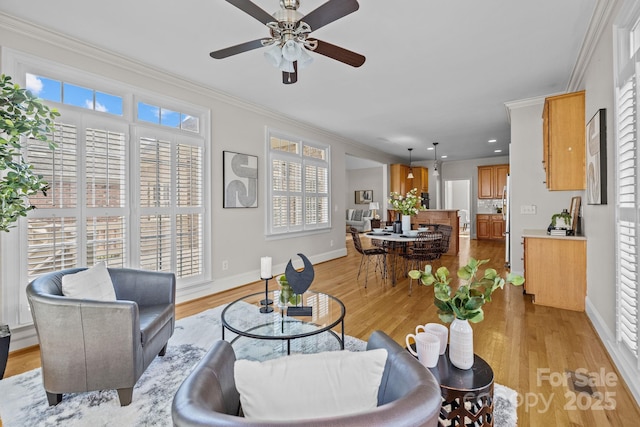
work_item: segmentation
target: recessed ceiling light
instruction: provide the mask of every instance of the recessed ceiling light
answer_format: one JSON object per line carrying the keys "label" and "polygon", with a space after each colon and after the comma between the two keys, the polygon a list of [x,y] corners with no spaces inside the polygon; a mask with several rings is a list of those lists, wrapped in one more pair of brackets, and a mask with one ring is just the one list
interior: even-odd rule
{"label": "recessed ceiling light", "polygon": [[430,151],[434,149],[433,147],[428,147],[427,150]]}
{"label": "recessed ceiling light", "polygon": [[446,158],[449,156],[445,155],[442,155],[441,158]]}
{"label": "recessed ceiling light", "polygon": [[500,149],[498,149],[493,151],[496,153],[500,153],[503,151]]}
{"label": "recessed ceiling light", "polygon": [[495,139],[491,139],[487,141],[490,143],[494,143],[498,141]]}

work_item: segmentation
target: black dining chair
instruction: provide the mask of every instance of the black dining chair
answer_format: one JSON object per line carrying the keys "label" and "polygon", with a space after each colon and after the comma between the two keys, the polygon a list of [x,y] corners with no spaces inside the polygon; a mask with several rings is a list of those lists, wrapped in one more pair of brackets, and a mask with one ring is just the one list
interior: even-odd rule
{"label": "black dining chair", "polygon": [[365,249],[363,248],[357,228],[351,227],[350,230],[355,248],[361,255],[361,259],[357,278],[359,279],[364,262],[366,264],[365,269],[365,288],[367,287],[369,263],[370,263],[372,257],[375,258],[374,274],[379,267],[383,280],[386,280],[386,264],[387,250],[381,247],[376,247]]}
{"label": "black dining chair", "polygon": [[[416,239],[406,253],[402,255],[405,261],[406,270],[420,270],[424,267],[424,263],[436,260],[440,258],[442,254],[442,246],[443,234],[439,232],[419,232]],[[410,279],[409,286],[409,295],[412,295],[412,287],[413,279]]]}

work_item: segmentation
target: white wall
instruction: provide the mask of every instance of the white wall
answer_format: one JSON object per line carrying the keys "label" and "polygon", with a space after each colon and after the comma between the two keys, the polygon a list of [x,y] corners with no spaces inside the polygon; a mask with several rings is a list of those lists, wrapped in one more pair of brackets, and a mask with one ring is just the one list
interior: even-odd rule
{"label": "white wall", "polygon": [[[211,184],[209,188],[212,200],[210,233],[205,238],[211,245],[211,257],[207,265],[209,280],[178,290],[176,299],[180,302],[259,280],[259,258],[266,255],[273,256],[274,274],[283,272],[287,262],[298,253],[305,253],[314,263],[346,255],[345,237],[344,190],[346,179],[345,152],[386,164],[396,162],[396,158],[377,152],[370,148],[330,133],[270,112],[259,107],[146,67],[140,64],[20,22],[14,22],[0,13],[0,49],[10,48],[23,53],[57,62],[97,76],[117,81],[208,108],[211,112],[211,146],[206,152],[211,162]],[[267,127],[276,129],[298,137],[329,144],[331,148],[332,229],[310,236],[266,239],[265,234],[265,217],[267,176],[265,131]],[[222,209],[222,154],[223,150],[231,150],[259,156],[259,191],[258,208],[246,209]],[[36,343],[33,333],[21,342],[21,325],[16,324],[19,295],[24,293],[25,284],[8,283],[3,271],[0,277],[2,301],[1,321],[12,326],[11,350]],[[14,242],[19,241],[17,232],[0,234],[0,256],[16,252]],[[222,260],[228,260],[228,270],[222,270]],[[8,67],[2,63],[2,72]]]}
{"label": "white wall", "polygon": [[[569,209],[571,199],[575,194],[584,197],[583,192],[559,191],[550,191],[546,189],[544,170],[542,166],[542,114],[544,102],[544,97],[510,103],[511,127],[510,161],[511,193],[511,271],[520,274],[524,272],[523,259],[523,249],[521,236],[524,229],[546,229],[550,223],[552,215],[565,209]],[[536,214],[521,214],[522,206],[535,206]]]}
{"label": "white wall", "polygon": [[380,208],[376,213],[382,217],[385,211],[387,196],[386,171],[388,166],[382,165],[378,167],[348,170],[346,176],[346,185],[345,202],[346,208],[361,209],[369,209],[369,205],[359,204],[355,204],[355,191],[360,190],[373,190],[373,201],[379,203]]}
{"label": "white wall", "polygon": [[[544,178],[540,163],[542,156],[542,131],[541,118],[543,99],[531,100],[509,103],[511,118],[511,169],[514,192],[513,201],[515,205],[512,228],[512,247],[520,253],[512,256],[512,270],[522,272],[521,249],[518,239],[518,231],[527,228],[540,228],[548,224],[550,216],[559,207],[568,207],[571,196],[576,195],[582,196],[583,232],[587,239],[587,286],[586,309],[589,318],[636,400],[640,403],[640,386],[637,381],[638,369],[635,363],[626,359],[615,339],[616,297],[615,240],[616,233],[615,220],[615,168],[614,90],[613,67],[614,58],[613,23],[622,2],[616,1],[609,4],[611,15],[602,14],[602,22],[596,22],[604,29],[594,43],[585,50],[592,55],[584,59],[583,69],[578,69],[577,77],[571,84],[570,91],[584,89],[586,93],[585,104],[585,126],[598,109],[605,108],[607,116],[607,205],[587,205],[585,192],[547,192],[541,182]],[[538,215],[519,215],[517,205],[535,204],[538,209]]]}

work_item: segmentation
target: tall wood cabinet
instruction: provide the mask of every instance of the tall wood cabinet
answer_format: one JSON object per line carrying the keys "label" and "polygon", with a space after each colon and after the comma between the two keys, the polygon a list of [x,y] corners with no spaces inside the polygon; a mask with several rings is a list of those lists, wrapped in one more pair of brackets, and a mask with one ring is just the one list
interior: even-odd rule
{"label": "tall wood cabinet", "polygon": [[417,188],[418,197],[422,192],[428,192],[428,168],[420,167],[411,167],[414,177],[413,179],[407,178],[409,171],[409,166],[401,164],[390,164],[390,192],[397,192],[404,195],[413,188]]}
{"label": "tall wood cabinet", "polygon": [[546,187],[550,190],[582,190],[586,189],[585,180],[585,91],[580,91],[546,98],[543,111],[543,165],[546,175]]}
{"label": "tall wood cabinet", "polygon": [[496,165],[478,166],[478,198],[483,199],[498,199],[503,197],[503,190],[506,185],[507,177],[509,173],[509,164],[502,164],[500,165]]}
{"label": "tall wood cabinet", "polygon": [[584,311],[586,294],[586,240],[583,236],[567,237],[546,236],[546,230],[525,230],[523,235],[524,249],[525,292],[531,294],[535,304],[577,311]]}

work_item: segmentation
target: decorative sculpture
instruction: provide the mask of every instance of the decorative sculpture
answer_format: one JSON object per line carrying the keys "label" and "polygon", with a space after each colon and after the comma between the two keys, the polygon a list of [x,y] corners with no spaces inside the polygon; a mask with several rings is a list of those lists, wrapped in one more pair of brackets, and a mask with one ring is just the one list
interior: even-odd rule
{"label": "decorative sculpture", "polygon": [[[293,267],[291,259],[288,263],[285,270],[285,275],[290,286],[296,294],[301,295],[308,290],[314,279],[315,273],[312,264],[305,255],[298,253],[297,255],[302,259],[304,266],[303,270],[298,271]],[[291,316],[312,316],[312,307],[308,306],[296,306],[287,308],[287,314]]]}

